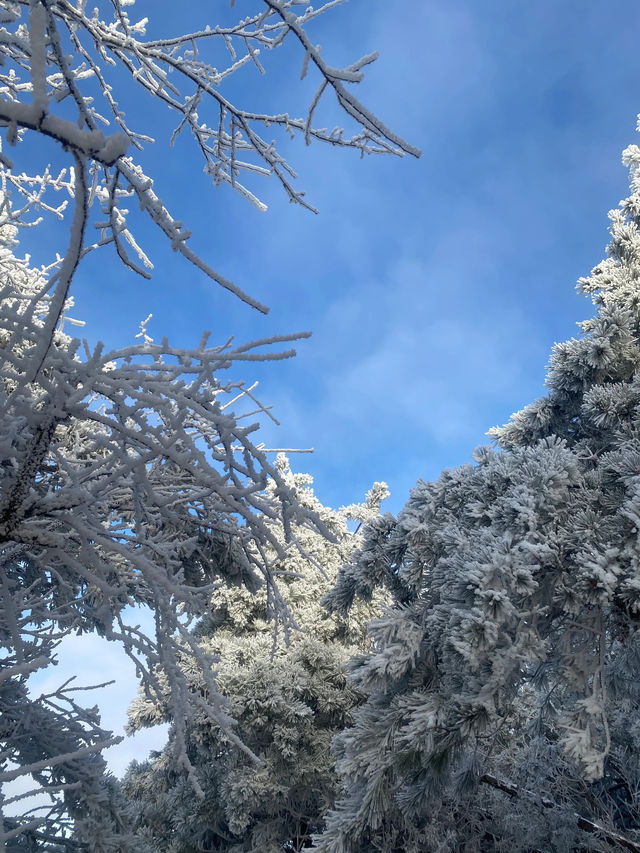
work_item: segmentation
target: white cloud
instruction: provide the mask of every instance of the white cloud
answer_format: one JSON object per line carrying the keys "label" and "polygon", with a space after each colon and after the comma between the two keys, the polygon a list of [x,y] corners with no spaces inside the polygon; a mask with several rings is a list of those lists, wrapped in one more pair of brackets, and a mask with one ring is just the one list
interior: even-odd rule
{"label": "white cloud", "polygon": [[[356,289],[331,306],[317,334],[327,346],[324,394],[317,404],[320,411],[329,408],[335,415],[373,425],[403,419],[402,433],[418,431],[442,442],[463,434],[474,411],[477,415],[483,401],[511,397],[532,359],[540,362],[540,380],[543,363],[540,358],[547,345],[534,325],[503,291],[501,295],[486,285],[495,274],[492,247],[504,239],[501,226],[479,228],[463,222],[440,245],[424,252],[423,256],[405,255],[380,272],[378,281],[369,284],[367,298]],[[467,218],[472,220],[475,212],[467,208]]]}
{"label": "white cloud", "polygon": [[[97,705],[100,711],[102,727],[124,737],[123,741],[103,752],[110,771],[121,777],[132,760],[144,761],[152,750],[159,750],[166,742],[168,726],[164,725],[141,731],[128,737],[123,730],[127,719],[127,708],[137,694],[138,684],[133,663],[124,653],[119,645],[108,641],[94,634],[70,635],[59,644],[57,651],[58,664],[31,675],[28,685],[33,696],[55,692],[66,680],[75,677],[72,687],[88,687],[114,680],[111,685],[75,694],[75,702],[88,707]],[[37,794],[32,797],[21,799],[4,807],[5,815],[22,814],[25,810],[49,803],[49,796]],[[5,797],[9,798],[23,794],[38,787],[31,777],[20,777],[4,786]],[[148,613],[137,613],[135,618],[152,632],[152,625]]]}
{"label": "white cloud", "polygon": [[[76,694],[76,701],[87,706],[98,705],[100,711],[102,727],[124,737],[123,742],[106,750],[103,754],[112,772],[120,777],[132,760],[144,761],[151,750],[161,749],[166,742],[167,726],[159,726],[128,736],[124,732],[128,706],[138,693],[138,683],[133,662],[127,657],[117,643],[108,641],[95,634],[71,635],[62,641],[57,651],[58,664],[34,675],[29,681],[30,692],[35,695],[54,691],[68,679],[76,676],[73,687],[87,687],[110,681],[115,683],[84,693]],[[148,631],[154,631],[149,613],[137,611],[135,619]]]}

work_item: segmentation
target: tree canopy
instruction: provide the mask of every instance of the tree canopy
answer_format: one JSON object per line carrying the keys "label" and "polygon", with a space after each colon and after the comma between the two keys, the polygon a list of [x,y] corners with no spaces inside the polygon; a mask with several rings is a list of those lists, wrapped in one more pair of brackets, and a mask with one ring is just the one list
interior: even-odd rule
{"label": "tree canopy", "polygon": [[337,738],[337,764],[346,792],[331,815],[317,848],[325,853],[358,850],[604,850],[615,846],[640,851],[640,816],[636,808],[640,768],[638,698],[640,662],[638,550],[640,483],[640,303],[638,251],[640,244],[640,150],[634,144],[623,153],[631,172],[631,194],[613,214],[608,255],[577,287],[593,297],[597,315],[581,324],[582,336],[554,346],[547,375],[548,394],[513,415],[508,425],[490,431],[498,447],[479,447],[471,463],[445,472],[433,483],[419,482],[397,518],[387,515],[369,523],[362,548],[343,569],[326,602],[333,611],[346,614],[357,598],[368,600],[381,585],[392,593],[394,605],[370,626],[373,650],[352,663],[352,685],[368,695],[351,728]]}
{"label": "tree canopy", "polygon": [[[278,468],[302,505],[316,513],[334,536],[331,542],[308,525],[294,527],[295,547],[289,547],[283,559],[272,553],[280,588],[297,627],[289,636],[274,637],[265,591],[252,594],[241,586],[224,588],[211,599],[210,610],[194,631],[205,652],[218,658],[217,682],[238,722],[236,733],[260,761],[256,764],[203,715],[195,719],[188,730],[188,753],[205,791],[204,799],[198,800],[177,765],[171,745],[148,763],[131,767],[124,782],[124,793],[137,816],[134,825],[152,850],[181,853],[195,849],[278,853],[284,849],[294,852],[309,846],[311,833],[321,830],[325,814],[336,797],[336,778],[330,740],[347,725],[362,696],[346,682],[346,663],[352,655],[368,648],[366,624],[380,610],[382,595],[371,605],[356,605],[347,618],[329,615],[319,602],[362,537],[349,529],[349,521],[363,522],[378,515],[380,502],[387,495],[384,484],[374,484],[365,503],[334,511],[322,505],[313,494],[310,476],[291,473],[285,457],[278,457]],[[132,729],[170,718],[170,710],[141,696],[129,710]],[[284,546],[284,529],[279,521],[269,521],[269,527]],[[193,669],[190,674],[190,690],[203,691],[203,681]]]}
{"label": "tree canopy", "polygon": [[[54,663],[56,646],[63,637],[92,631],[119,643],[133,660],[148,694],[171,705],[176,756],[196,794],[203,793],[185,747],[188,720],[203,713],[247,751],[234,734],[229,705],[217,689],[210,655],[194,639],[189,626],[206,609],[213,591],[238,582],[253,592],[266,585],[269,617],[286,626],[290,616],[274,582],[269,554],[284,556],[293,524],[308,523],[331,538],[321,519],[303,507],[254,434],[265,411],[250,385],[222,373],[237,363],[290,358],[296,333],[237,345],[230,341],[210,346],[208,332],[191,348],[173,348],[166,338],[155,343],[142,322],[138,343],[116,350],[68,335],[69,328],[83,324],[73,317],[73,292],[89,252],[115,250],[124,268],[148,279],[154,265],[134,233],[135,217],[147,217],[174,250],[211,279],[260,311],[268,310],[218,272],[187,245],[191,232],[162,202],[136,156],[154,141],[144,124],[147,102],[175,114],[175,136],[188,129],[214,184],[226,183],[258,207],[264,207],[240,176],[276,176],[291,201],[311,207],[293,183],[295,171],[263,133],[266,127],[361,153],[418,154],[356,99],[351,90],[377,55],[369,54],[341,69],[330,66],[306,33],[312,22],[339,4],[334,0],[313,9],[294,0],[263,0],[245,18],[159,39],[146,37],[147,17],[133,18],[133,0],[73,4],[63,0],[4,3],[0,16],[0,125],[4,129],[0,162],[0,448],[0,644],[0,849],[76,850],[70,835],[74,820],[90,820],[92,850],[125,850],[117,788],[107,776],[100,752],[114,740],[100,726],[97,711],[78,705],[73,684],[37,699],[28,692],[29,675]],[[244,109],[225,97],[228,78],[249,62],[264,72],[261,56],[286,42],[297,42],[304,73],[314,71],[319,82],[305,117]],[[40,268],[17,255],[21,231],[59,221],[68,226],[68,241]],[[313,114],[324,93],[333,92],[354,133],[316,127]],[[182,662],[187,654],[206,685],[203,695],[190,691]],[[138,628],[135,606],[150,607],[156,624],[151,637]],[[131,123],[121,103],[134,93],[139,106]],[[27,795],[33,790],[46,793],[48,802],[32,809]],[[285,538],[275,537],[265,520],[280,519]]]}
{"label": "tree canopy", "polygon": [[[336,69],[310,38],[314,21],[343,2],[331,0],[315,9],[302,0],[258,0],[240,21],[232,9],[194,32],[148,37],[148,18],[133,16],[133,0],[99,0],[95,8],[60,0],[14,0],[0,11],[0,127],[0,647],[0,851],[122,853],[202,851],[360,853],[640,850],[640,566],[640,148],[631,145],[623,154],[631,173],[631,194],[612,215],[608,255],[578,286],[596,305],[580,336],[553,347],[545,395],[490,432],[495,446],[477,448],[470,462],[416,486],[398,517],[378,512],[385,488],[377,483],[364,504],[333,512],[314,497],[308,478],[293,473],[254,437],[267,410],[235,372],[240,363],[288,358],[298,334],[210,345],[208,332],[190,349],[153,340],[144,320],[136,342],[116,350],[75,337],[74,294],[87,254],[114,250],[124,270],[148,278],[154,265],[135,228],[145,218],[184,260],[256,310],[269,310],[190,248],[191,231],[158,196],[142,155],[153,141],[141,108],[130,123],[124,101],[160,107],[177,120],[172,138],[188,131],[208,177],[263,209],[254,181],[274,175],[290,201],[313,210],[272,132],[366,153],[420,154],[356,100],[352,90],[377,53]],[[170,721],[170,743],[148,762],[132,766],[122,784],[108,775],[101,753],[114,740],[69,682],[39,698],[29,692],[29,676],[52,665],[61,639],[88,631],[118,643],[135,662],[142,690],[131,711],[131,729]],[[268,54],[286,44],[298,46],[302,77],[317,76],[303,117],[242,106],[227,81],[249,63],[263,74]],[[69,228],[67,246],[41,267],[18,255],[21,233],[59,219]],[[318,103],[332,92],[353,131],[317,125]],[[155,631],[143,633],[135,615],[140,605],[152,610]],[[33,791],[48,798],[31,809]]]}

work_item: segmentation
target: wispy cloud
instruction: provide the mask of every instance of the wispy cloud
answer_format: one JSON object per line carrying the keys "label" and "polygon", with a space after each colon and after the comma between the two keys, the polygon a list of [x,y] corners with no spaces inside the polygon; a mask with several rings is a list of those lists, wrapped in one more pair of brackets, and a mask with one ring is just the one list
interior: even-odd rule
{"label": "wispy cloud", "polygon": [[[77,702],[88,707],[96,704],[100,707],[102,727],[124,737],[121,743],[108,749],[103,753],[112,772],[117,775],[122,775],[132,760],[142,761],[148,757],[150,750],[160,749],[166,741],[168,727],[164,725],[141,731],[132,736],[126,736],[124,730],[127,719],[127,708],[138,693],[138,683],[133,662],[124,655],[119,646],[94,634],[70,635],[62,641],[57,650],[58,665],[32,676],[29,681],[29,691],[35,696],[54,691],[70,678],[76,676],[73,687],[88,687],[114,680],[112,685],[74,695]],[[153,624],[147,612],[139,611],[134,619],[153,634]]]}

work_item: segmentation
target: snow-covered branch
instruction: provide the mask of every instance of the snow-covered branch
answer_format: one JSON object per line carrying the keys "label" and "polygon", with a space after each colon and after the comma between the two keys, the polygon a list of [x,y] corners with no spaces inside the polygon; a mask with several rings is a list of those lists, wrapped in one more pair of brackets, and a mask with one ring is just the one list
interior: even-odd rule
{"label": "snow-covered branch", "polygon": [[[116,788],[109,783],[100,753],[112,740],[99,726],[96,710],[79,708],[67,687],[36,699],[27,690],[30,675],[54,662],[58,642],[73,633],[94,632],[119,643],[135,664],[148,699],[168,708],[175,727],[175,758],[197,792],[200,784],[189,759],[187,731],[196,714],[205,717],[242,750],[252,752],[234,733],[231,709],[216,687],[216,659],[194,639],[190,624],[225,586],[264,587],[265,613],[289,629],[292,617],[277,586],[273,563],[286,557],[295,525],[334,538],[319,516],[299,499],[295,489],[255,437],[260,415],[272,416],[247,383],[223,378],[223,371],[240,362],[290,358],[292,342],[307,335],[286,335],[239,345],[210,346],[206,334],[197,348],[181,349],[153,341],[144,320],[137,344],[112,351],[67,336],[62,329],[81,324],[70,316],[75,275],[88,253],[112,244],[123,267],[149,278],[154,264],[135,232],[140,219],[149,221],[171,248],[213,281],[262,313],[269,309],[226,278],[188,244],[192,233],[161,199],[153,176],[143,169],[139,156],[154,140],[143,119],[147,103],[172,119],[166,135],[172,147],[188,135],[214,185],[225,184],[264,211],[254,182],[274,175],[291,201],[315,211],[299,187],[281,141],[294,136],[360,152],[420,155],[417,149],[389,130],[350,91],[376,56],[372,53],[339,70],[325,61],[308,33],[320,16],[333,13],[345,0],[329,0],[315,9],[296,0],[253,0],[253,11],[238,22],[222,9],[219,25],[167,37],[147,37],[148,17],[131,17],[136,0],[12,0],[0,12],[0,648],[0,783],[25,783],[8,795],[12,807],[29,797],[34,785],[48,797],[47,806],[0,818],[0,853],[9,842],[50,851],[75,850],[69,835],[74,819],[89,821],[95,850],[139,850],[120,833]],[[268,54],[286,42],[299,51],[303,75],[316,74],[303,115],[290,116],[285,103],[270,112],[238,102],[226,84],[232,76],[266,72]],[[49,263],[37,270],[15,255],[20,229],[38,227],[49,217],[68,222],[68,239]],[[318,125],[324,93],[333,91],[351,130]],[[138,627],[134,607],[150,607],[156,628],[150,637]],[[195,697],[189,688],[194,670],[204,690]]]}
{"label": "snow-covered branch", "polygon": [[[120,644],[135,663],[148,695],[171,707],[179,761],[199,786],[184,747],[186,726],[194,713],[207,715],[239,745],[229,708],[217,690],[213,658],[205,654],[189,630],[190,620],[204,611],[217,588],[236,583],[253,590],[265,584],[272,615],[285,622],[289,617],[278,592],[267,553],[284,556],[286,545],[272,530],[273,520],[289,531],[293,522],[312,525],[325,536],[333,536],[318,516],[300,504],[284,476],[251,439],[259,424],[238,419],[229,408],[243,402],[263,410],[252,386],[221,377],[236,362],[283,359],[294,354],[288,346],[300,336],[284,335],[233,347],[231,342],[209,347],[206,334],[195,349],[175,349],[165,340],[155,345],[143,321],[143,343],[109,351],[80,342],[55,329],[51,346],[47,327],[58,296],[44,276],[4,249],[0,254],[0,626],[0,641],[6,650],[0,664],[0,785],[27,776],[40,783],[54,798],[54,812],[44,824],[58,826],[64,810],[55,789],[67,800],[76,778],[70,768],[93,755],[81,796],[90,799],[103,788],[101,750],[114,741],[95,724],[92,739],[71,733],[65,749],[53,735],[35,752],[24,752],[22,729],[41,717],[49,729],[87,713],[73,703],[71,717],[26,695],[28,675],[52,662],[58,640],[74,631],[94,631]],[[191,696],[182,663],[187,658],[206,685],[206,698]],[[155,637],[139,631],[134,605],[151,607],[155,617]],[[62,264],[57,287],[64,281]]]}
{"label": "snow-covered branch", "polygon": [[[603,838],[609,845],[632,851],[632,853],[640,853],[640,844],[598,823],[575,813],[577,827],[588,833],[594,833]],[[483,774],[480,781],[513,797],[518,797],[521,793],[520,788],[508,780],[502,779],[492,774]],[[554,808],[555,802],[547,797],[543,797],[538,800],[545,809]],[[538,799],[534,793],[527,790],[526,794],[534,800]]]}
{"label": "snow-covered branch", "polygon": [[[71,4],[68,0],[26,0],[13,4],[14,13],[8,26],[0,31],[0,54],[5,68],[0,76],[0,126],[5,128],[6,143],[15,148],[15,155],[0,157],[10,185],[26,200],[31,198],[39,176],[22,176],[18,165],[22,141],[34,132],[55,141],[78,162],[86,164],[86,216],[102,233],[98,242],[86,246],[76,221],[72,243],[80,241],[84,252],[112,242],[126,267],[148,277],[153,264],[132,233],[133,216],[121,203],[135,197],[140,207],[179,253],[217,283],[262,312],[269,310],[218,272],[186,243],[192,234],[155,193],[153,177],[144,171],[131,154],[155,141],[144,127],[135,128],[127,122],[121,100],[128,97],[127,82],[178,118],[170,145],[187,129],[202,158],[204,171],[218,184],[227,184],[259,209],[267,208],[250,184],[255,177],[276,176],[291,202],[316,210],[295,185],[296,171],[280,150],[280,143],[263,133],[268,127],[293,136],[368,153],[420,154],[419,150],[388,128],[346,88],[363,80],[363,68],[378,57],[374,52],[338,70],[325,61],[307,31],[321,14],[330,13],[346,0],[331,0],[315,9],[308,5],[298,14],[294,0],[255,0],[256,12],[231,25],[206,26],[196,32],[165,38],[146,39],[148,18],[130,19],[132,3],[121,0],[101,3],[89,12],[84,3]],[[263,112],[241,106],[224,93],[228,78],[252,69],[259,74],[266,73],[263,56],[291,40],[299,44],[304,78],[311,66],[319,76],[306,116],[292,116],[285,108],[278,112]],[[313,120],[324,91],[333,91],[342,112],[354,128],[350,135],[338,126],[329,130]],[[55,189],[44,168],[39,186]],[[124,248],[123,239],[137,257],[137,262]],[[44,210],[41,198],[33,207]],[[16,216],[18,225],[28,221]]]}

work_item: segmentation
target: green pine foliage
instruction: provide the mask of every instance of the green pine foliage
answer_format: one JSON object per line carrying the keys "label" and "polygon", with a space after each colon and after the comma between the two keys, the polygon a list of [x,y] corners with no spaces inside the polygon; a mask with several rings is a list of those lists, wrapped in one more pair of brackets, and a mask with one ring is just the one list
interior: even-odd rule
{"label": "green pine foliage", "polygon": [[324,853],[416,853],[420,851],[543,851],[640,849],[640,544],[640,149],[632,145],[623,157],[631,168],[632,194],[612,216],[612,238],[607,258],[577,286],[596,303],[597,316],[581,324],[583,335],[554,347],[548,374],[548,393],[492,432],[498,448],[479,448],[470,464],[445,472],[434,483],[419,482],[397,518],[386,515],[369,523],[362,548],[344,568],[326,601],[335,613],[348,614],[356,601],[386,585],[394,604],[371,625],[372,650],[353,661],[351,685],[368,696],[337,743],[338,769],[345,789],[317,846]]}
{"label": "green pine foliage", "polygon": [[[175,760],[178,751],[170,746],[147,763],[132,765],[125,779],[123,791],[138,811],[136,831],[148,840],[148,849],[171,853],[214,851],[269,853],[294,852],[310,846],[310,835],[323,827],[323,816],[336,799],[336,778],[331,746],[332,737],[350,723],[353,710],[362,702],[362,694],[346,680],[346,663],[352,655],[367,649],[366,623],[380,611],[380,593],[371,604],[358,604],[347,616],[330,615],[319,603],[362,538],[350,527],[378,516],[380,501],[387,495],[385,484],[375,484],[364,503],[334,511],[323,506],[312,493],[310,476],[292,474],[284,457],[278,457],[278,469],[304,506],[318,515],[334,537],[332,542],[309,526],[295,526],[285,560],[273,555],[273,572],[295,625],[289,632],[284,625],[274,638],[274,623],[267,617],[271,605],[264,590],[254,593],[241,586],[219,588],[212,597],[211,612],[196,628],[204,651],[218,659],[218,685],[237,724],[235,732],[255,758],[238,747],[204,715],[194,721],[188,732],[187,751],[204,796],[195,796],[193,782]],[[141,697],[133,704],[130,715],[132,730],[167,719],[167,710]],[[269,520],[270,531],[284,544],[285,536],[281,521]],[[194,693],[204,688],[195,668],[189,674]],[[267,494],[267,506],[276,496]]]}

